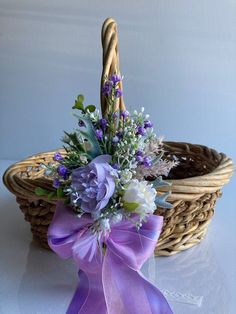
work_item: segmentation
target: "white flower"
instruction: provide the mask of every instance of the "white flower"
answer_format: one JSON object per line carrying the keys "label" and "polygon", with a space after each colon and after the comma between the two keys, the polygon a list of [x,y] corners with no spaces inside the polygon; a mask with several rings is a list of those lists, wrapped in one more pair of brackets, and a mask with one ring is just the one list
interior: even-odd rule
{"label": "white flower", "polygon": [[[155,210],[156,209],[155,200],[157,193],[155,189],[146,181],[139,181],[135,179],[134,178],[129,184],[123,196],[122,201],[124,202],[125,206],[129,207],[129,204],[132,204],[130,208],[134,207],[132,211],[139,214],[143,219],[147,214],[152,214]],[[137,204],[136,206],[133,205]]]}
{"label": "white flower", "polygon": [[87,157],[83,155],[81,155],[80,158],[81,162],[85,164],[89,163],[88,162]]}
{"label": "white flower", "polygon": [[126,169],[125,169],[121,171],[120,176],[122,182],[125,183],[129,182],[132,178],[132,172],[130,170]]}

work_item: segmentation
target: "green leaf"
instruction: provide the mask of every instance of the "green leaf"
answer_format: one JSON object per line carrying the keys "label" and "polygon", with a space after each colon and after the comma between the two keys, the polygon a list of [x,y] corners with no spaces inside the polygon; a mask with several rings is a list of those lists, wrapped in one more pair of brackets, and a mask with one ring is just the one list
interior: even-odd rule
{"label": "green leaf", "polygon": [[55,197],[57,196],[57,192],[55,191],[53,191],[49,193],[48,196],[49,201],[50,200]]}
{"label": "green leaf", "polygon": [[75,103],[73,107],[72,108],[72,109],[76,109],[84,111],[84,109],[83,104],[75,101]]}
{"label": "green leaf", "polygon": [[84,140],[86,139],[91,148],[87,149],[87,153],[92,157],[94,158],[97,156],[102,154],[101,148],[97,139],[95,135],[94,128],[91,121],[88,117],[79,115],[75,115],[78,119],[83,121],[86,126],[84,131],[83,132],[83,128],[78,129],[78,131],[83,138]]}
{"label": "green leaf", "polygon": [[77,96],[77,101],[83,103],[84,101],[84,96],[81,94]]}
{"label": "green leaf", "polygon": [[88,154],[92,157],[95,158],[97,156],[102,154],[101,148],[99,144],[97,138],[96,140],[95,134],[91,134],[83,131],[80,131],[80,133],[83,137],[83,138],[87,140],[89,145],[87,153]]}
{"label": "green leaf", "polygon": [[65,196],[65,194],[62,187],[59,187],[57,190],[57,197],[60,198],[64,198]]}
{"label": "green leaf", "polygon": [[82,95],[78,95],[76,101],[75,99],[74,107],[73,105],[72,109],[76,109],[80,110],[84,112],[84,104],[83,106],[84,96]]}
{"label": "green leaf", "polygon": [[45,196],[49,194],[51,192],[47,190],[40,187],[36,187],[35,190],[35,194],[38,196]]}
{"label": "green leaf", "polygon": [[68,137],[72,143],[74,145],[68,144],[75,149],[80,152],[85,152],[85,148],[84,147],[79,141],[77,137],[77,135],[74,131],[74,133],[67,133],[65,130],[64,132]]}
{"label": "green leaf", "polygon": [[91,113],[95,111],[96,109],[97,108],[93,105],[88,105],[85,109],[86,113],[88,111]]}
{"label": "green leaf", "polygon": [[139,205],[139,203],[131,202],[124,202],[123,205],[125,209],[131,212],[134,212],[135,210]]}
{"label": "green leaf", "polygon": [[70,198],[66,198],[64,202],[65,205],[69,205],[70,203]]}

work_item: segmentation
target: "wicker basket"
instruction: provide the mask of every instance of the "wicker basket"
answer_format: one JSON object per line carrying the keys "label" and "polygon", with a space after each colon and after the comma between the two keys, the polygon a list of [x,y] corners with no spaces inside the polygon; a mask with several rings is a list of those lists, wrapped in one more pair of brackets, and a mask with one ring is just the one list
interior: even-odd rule
{"label": "wicker basket", "polygon": [[[154,254],[168,256],[189,248],[198,243],[202,240],[213,215],[216,199],[221,195],[220,191],[224,184],[228,183],[233,173],[233,164],[232,160],[222,153],[218,153],[213,149],[200,145],[195,145],[187,143],[165,142],[164,145],[166,158],[170,158],[174,156],[178,157],[180,164],[171,172],[171,176],[167,178],[172,184],[171,188],[172,192],[168,199],[173,205],[172,209],[165,209],[157,208],[156,214],[164,215],[164,226],[156,249]],[[52,181],[43,175],[44,170],[40,166],[41,163],[47,163],[51,162],[55,151],[38,154],[16,163],[7,169],[3,178],[5,184],[10,191],[14,193],[26,220],[30,222],[33,235],[43,246],[47,247],[47,229],[51,221],[55,209],[56,199],[48,200],[47,198],[35,196],[34,189],[39,186],[52,190]],[[112,19],[107,19],[104,23],[102,30],[103,58],[103,67],[102,80],[104,76],[115,72],[119,73],[118,42],[116,22]],[[101,101],[102,113],[106,114],[107,104],[101,94]],[[122,96],[116,106],[123,110],[125,107]],[[164,192],[166,188],[162,188],[158,191]],[[119,87],[122,89],[122,82]]]}

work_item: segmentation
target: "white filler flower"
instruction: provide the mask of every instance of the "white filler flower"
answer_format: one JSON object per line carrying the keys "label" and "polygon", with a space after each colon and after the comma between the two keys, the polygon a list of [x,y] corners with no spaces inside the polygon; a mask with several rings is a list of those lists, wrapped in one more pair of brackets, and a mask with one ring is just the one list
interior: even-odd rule
{"label": "white filler flower", "polygon": [[152,214],[155,210],[156,209],[155,200],[157,193],[155,189],[146,181],[139,181],[135,179],[131,180],[123,196],[122,200],[124,204],[124,207],[130,211],[137,213],[143,218],[148,214]]}

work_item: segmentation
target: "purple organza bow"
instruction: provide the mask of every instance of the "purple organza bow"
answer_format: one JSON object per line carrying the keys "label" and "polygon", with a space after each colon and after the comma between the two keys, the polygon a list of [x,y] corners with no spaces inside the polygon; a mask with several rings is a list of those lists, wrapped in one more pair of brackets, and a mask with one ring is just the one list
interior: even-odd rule
{"label": "purple organza bow", "polygon": [[[65,258],[73,257],[80,269],[79,274],[79,283],[66,314],[168,314],[173,313],[166,300],[159,290],[143,277],[140,271],[141,265],[152,255],[160,233],[163,221],[162,217],[151,215],[138,231],[133,223],[127,220],[121,222],[113,225],[110,233],[106,238],[98,239],[97,235],[92,233],[89,228],[92,222],[91,217],[83,215],[79,220],[69,207],[65,206],[62,202],[58,202],[55,214],[48,232],[48,242],[50,246],[60,257]],[[100,244],[105,243],[106,249],[104,255]]]}

